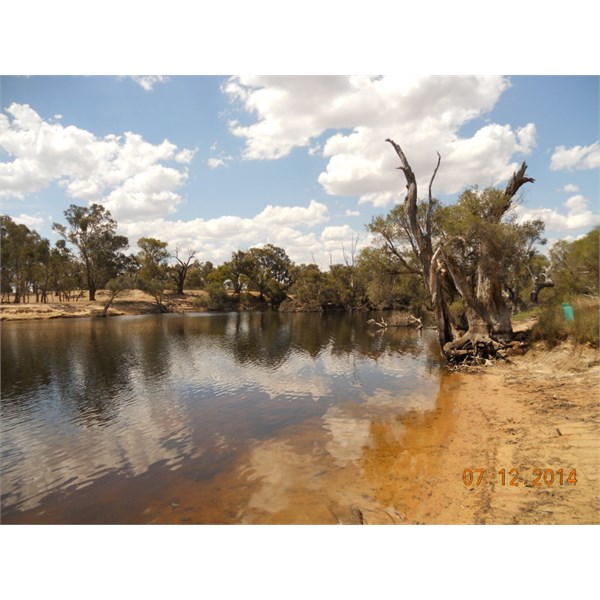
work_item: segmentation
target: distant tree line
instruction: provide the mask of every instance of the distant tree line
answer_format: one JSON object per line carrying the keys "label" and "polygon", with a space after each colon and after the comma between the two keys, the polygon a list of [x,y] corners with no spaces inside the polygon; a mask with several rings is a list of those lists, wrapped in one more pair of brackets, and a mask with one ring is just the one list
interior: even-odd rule
{"label": "distant tree line", "polygon": [[[168,311],[167,294],[183,294],[185,290],[205,290],[198,300],[208,309],[266,308],[294,311],[393,309],[409,311],[422,316],[432,309],[430,291],[425,283],[422,265],[405,206],[397,205],[387,215],[374,218],[367,227],[375,237],[374,244],[356,253],[356,239],[351,241],[351,253],[343,252],[344,262],[322,271],[316,264],[295,264],[283,249],[270,244],[233,252],[230,260],[216,266],[209,261],[199,262],[197,250],[176,248],[172,254],[163,240],[147,237],[138,240],[136,252],[126,253],[129,243],[126,237],[117,234],[117,223],[102,205],[94,204],[88,207],[72,205],[64,212],[66,224],[55,223],[53,228],[61,238],[53,246],[36,232],[4,215],[0,217],[1,238],[0,293],[3,302],[21,303],[26,302],[73,301],[87,291],[89,300],[95,300],[98,290],[108,290],[105,312],[112,301],[126,289],[139,288],[152,296],[159,311]],[[539,220],[518,225],[512,218],[492,222],[484,217],[503,199],[495,189],[481,190],[474,188],[463,192],[456,205],[444,207],[434,199],[417,204],[416,218],[432,237],[443,244],[447,263],[457,270],[464,285],[476,286],[483,264],[507,307],[513,313],[532,305],[543,287],[554,288],[545,292],[554,297],[571,293],[598,294],[598,226],[580,241],[556,243],[547,258],[535,248],[542,243],[543,223]],[[453,278],[445,277],[440,284],[448,309],[447,319],[453,327],[466,327],[468,307]]]}

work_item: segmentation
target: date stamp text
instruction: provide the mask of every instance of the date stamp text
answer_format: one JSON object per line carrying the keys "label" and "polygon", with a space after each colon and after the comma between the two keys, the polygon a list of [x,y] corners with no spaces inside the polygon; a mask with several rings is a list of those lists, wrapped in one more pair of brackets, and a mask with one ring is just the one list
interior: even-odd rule
{"label": "date stamp text", "polygon": [[477,468],[465,468],[462,475],[463,484],[468,488],[474,488],[478,487],[485,481],[489,481],[491,477],[502,486],[515,487],[523,486],[530,487],[548,487],[557,486],[576,485],[577,481],[577,475],[575,467],[566,469],[535,468],[530,471],[514,467],[509,469],[502,468],[497,471],[491,469]]}

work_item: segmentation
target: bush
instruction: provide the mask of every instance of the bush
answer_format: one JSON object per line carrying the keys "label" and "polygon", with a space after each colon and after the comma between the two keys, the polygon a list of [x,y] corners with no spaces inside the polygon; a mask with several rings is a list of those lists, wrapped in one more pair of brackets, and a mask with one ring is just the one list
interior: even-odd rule
{"label": "bush", "polygon": [[562,304],[550,304],[541,308],[538,321],[532,329],[531,336],[532,341],[545,341],[551,348],[561,341],[568,339],[579,344],[589,344],[593,346],[598,346],[600,341],[600,302],[598,297],[590,297],[580,296],[572,299],[571,304],[574,311],[574,321],[568,323],[564,317]]}
{"label": "bush", "polygon": [[600,341],[600,299],[597,297],[588,297],[582,296],[574,299],[571,303],[574,309],[575,319],[568,327],[570,337],[576,342],[582,344],[586,343],[594,346],[598,346]]}
{"label": "bush", "polygon": [[235,310],[237,306],[237,301],[229,295],[229,294],[222,284],[217,282],[212,282],[205,288],[209,296],[207,304],[207,310]]}

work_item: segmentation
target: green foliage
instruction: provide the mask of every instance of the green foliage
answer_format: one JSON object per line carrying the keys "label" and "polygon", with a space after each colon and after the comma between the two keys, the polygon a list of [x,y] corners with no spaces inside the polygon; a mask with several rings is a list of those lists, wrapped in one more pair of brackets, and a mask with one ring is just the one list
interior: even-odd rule
{"label": "green foliage", "polygon": [[466,277],[474,278],[476,273],[500,282],[503,289],[507,292],[514,308],[525,307],[532,284],[531,273],[541,271],[540,256],[535,247],[547,243],[543,237],[544,223],[538,219],[517,224],[515,214],[506,213],[501,220],[494,218],[501,212],[507,201],[504,192],[495,188],[488,188],[481,190],[475,187],[467,190],[461,194],[456,204],[440,208],[436,215],[441,238],[446,248],[459,263]]}
{"label": "green foliage", "polygon": [[106,288],[109,293],[109,297],[103,308],[102,315],[106,316],[108,310],[117,296],[125,291],[133,288],[134,286],[133,280],[128,275],[121,275],[108,281]]}
{"label": "green foliage", "polygon": [[258,291],[262,300],[266,294],[270,299],[272,307],[277,307],[286,297],[286,292],[292,283],[291,270],[293,264],[283,249],[267,243],[264,247],[250,249],[244,256],[244,269],[243,274],[249,278],[251,289]]}
{"label": "green foliage", "polygon": [[[369,247],[362,250],[358,256],[357,265],[360,279],[365,287],[365,294],[371,304],[380,309],[389,309],[409,311],[415,313],[420,313],[426,301],[425,289],[420,275],[408,272],[399,265],[393,254],[381,247]],[[407,255],[405,259],[414,270],[418,270],[413,257]]]}
{"label": "green foliage", "polygon": [[289,293],[293,299],[286,301],[285,310],[302,310],[315,311],[322,310],[324,306],[332,302],[334,298],[328,275],[321,271],[317,265],[313,264],[303,264],[295,267],[293,275],[294,281],[293,285],[289,289]]}
{"label": "green foliage", "polygon": [[549,302],[567,301],[574,296],[580,294],[599,295],[600,225],[590,231],[586,236],[573,242],[559,241],[550,249],[550,256],[552,263],[551,275],[556,286],[546,294]]}
{"label": "green foliage", "polygon": [[138,240],[138,244],[140,251],[137,256],[140,266],[137,276],[137,286],[143,291],[152,295],[160,312],[166,312],[167,308],[163,300],[168,278],[168,265],[167,263],[169,256],[166,243],[154,238],[145,237]]}
{"label": "green foliage", "polygon": [[205,289],[208,293],[209,299],[206,305],[208,310],[236,310],[238,303],[237,299],[231,297],[221,282],[212,281]]}
{"label": "green foliage", "polygon": [[0,216],[1,266],[0,284],[2,288],[2,295],[14,292],[14,302],[18,304],[29,291],[35,276],[35,268],[39,261],[40,255],[40,247],[44,243],[37,232],[32,231],[25,225],[16,223],[7,215]]}
{"label": "green foliage", "polygon": [[214,269],[213,263],[209,261],[203,262],[196,261],[190,266],[187,277],[187,287],[194,290],[205,289],[209,282],[209,276]]}
{"label": "green foliage", "polygon": [[125,275],[121,275],[108,281],[106,286],[106,290],[110,292],[113,297],[125,291],[133,288],[133,280],[129,276]]}
{"label": "green foliage", "polygon": [[101,205],[93,203],[91,207],[80,207],[72,204],[64,213],[69,227],[55,223],[53,228],[62,238],[75,246],[78,250],[81,263],[85,271],[90,300],[94,300],[96,290],[104,286],[109,279],[117,275],[121,269],[125,256],[120,251],[129,245],[127,238],[116,234],[117,224],[108,210]]}

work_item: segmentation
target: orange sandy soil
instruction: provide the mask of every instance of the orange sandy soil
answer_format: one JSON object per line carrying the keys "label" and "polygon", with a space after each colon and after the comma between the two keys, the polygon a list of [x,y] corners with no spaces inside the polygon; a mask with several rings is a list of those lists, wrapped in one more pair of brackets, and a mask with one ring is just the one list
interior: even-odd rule
{"label": "orange sandy soil", "polygon": [[[96,293],[96,301],[91,302],[85,297],[67,302],[57,302],[55,297],[51,296],[48,303],[37,303],[33,302],[16,304],[3,302],[0,306],[0,320],[19,320],[88,317],[100,314],[108,298],[108,292],[101,290]],[[108,316],[138,315],[157,312],[155,302],[151,296],[139,290],[132,290],[118,296],[113,302],[108,312]],[[172,294],[165,294],[165,301],[173,312],[189,312],[202,310],[193,303],[197,298],[203,296],[204,292],[198,291],[196,292],[188,292],[183,296]]]}
{"label": "orange sandy soil", "polygon": [[[379,410],[359,405],[333,408],[322,418],[286,429],[276,437],[257,443],[231,467],[208,482],[184,484],[158,495],[140,518],[140,522],[157,523],[368,524],[588,524],[600,523],[600,451],[599,412],[600,354],[597,349],[565,345],[555,350],[534,349],[524,356],[512,358],[514,363],[482,368],[479,372],[444,374],[435,410],[397,415],[383,407]],[[462,483],[464,469],[486,469],[479,487]],[[536,468],[553,471],[554,481],[548,486],[542,476],[534,486]],[[566,483],[572,469],[576,469],[576,483]],[[505,486],[498,471],[506,468]],[[518,479],[507,472],[517,467]],[[558,469],[563,469],[563,482],[560,486]]]}

